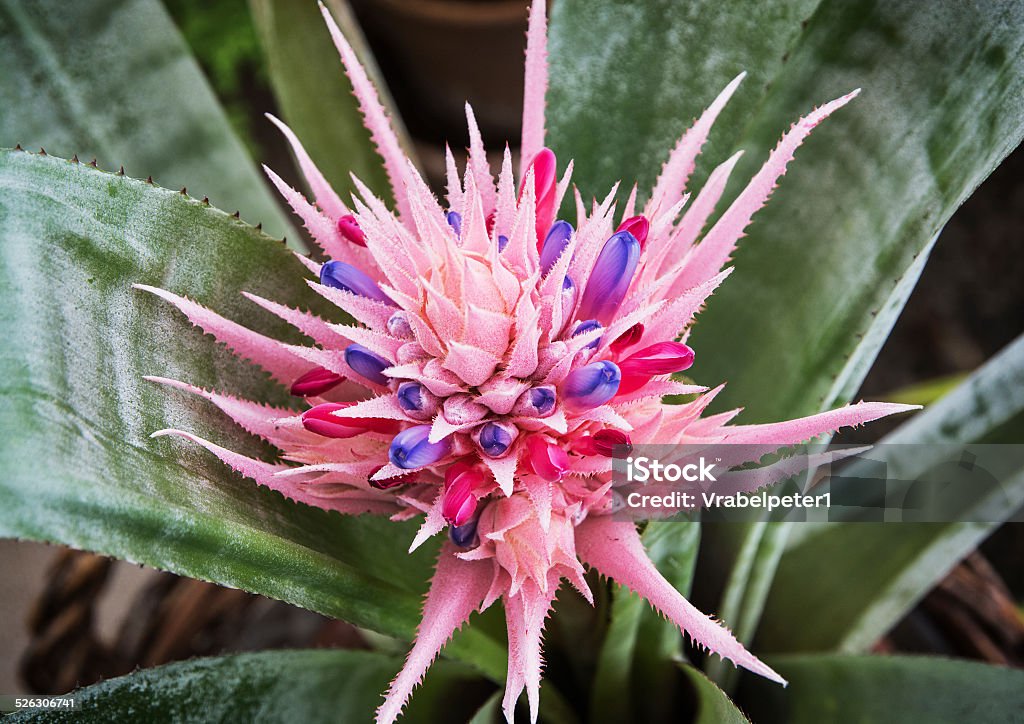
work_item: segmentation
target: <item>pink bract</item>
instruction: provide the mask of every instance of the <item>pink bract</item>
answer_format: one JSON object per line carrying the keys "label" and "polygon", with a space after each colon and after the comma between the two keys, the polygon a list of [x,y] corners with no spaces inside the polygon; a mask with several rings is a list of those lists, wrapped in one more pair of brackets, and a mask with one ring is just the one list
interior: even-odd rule
{"label": "pink bract", "polygon": [[[718,391],[670,379],[694,359],[682,343],[695,315],[731,270],[722,270],[753,215],[764,204],[799,144],[817,124],[857,95],[853,92],[812,111],[787,132],[756,175],[706,232],[705,226],[724,190],[737,155],[718,166],[692,203],[684,188],[715,119],[744,76],[732,81],[674,147],[644,208],[637,208],[635,189],[621,211],[614,202],[616,190],[589,206],[576,190],[576,227],[558,258],[543,274],[538,250],[570,185],[571,161],[559,179],[555,155],[544,146],[547,75],[545,2],[536,2],[530,12],[519,182],[507,146],[498,179],[492,176],[472,110],[467,106],[469,161],[461,177],[449,152],[446,203],[439,201],[403,153],[372,83],[327,11],[326,19],[392,186],[394,211],[357,181],[358,194],[347,204],[333,191],[290,129],[273,118],[291,144],[314,197],[313,204],[267,168],[268,175],[334,266],[309,286],[352,317],[353,324],[336,324],[249,293],[248,298],[293,325],[317,342],[311,347],[289,345],[253,332],[173,292],[140,286],[177,306],[191,321],[288,387],[297,384],[313,412],[304,415],[161,378],[150,379],[203,396],[243,428],[277,446],[287,464],[253,460],[181,431],[163,430],[199,443],[238,472],[297,501],[346,514],[388,514],[396,520],[424,517],[412,549],[448,527],[413,649],[377,713],[378,723],[392,723],[446,641],[474,613],[502,600],[507,622],[510,655],[503,709],[510,722],[518,695],[526,689],[532,720],[537,720],[543,623],[563,579],[592,602],[584,574],[586,565],[639,593],[701,646],[776,682],[783,679],[749,652],[722,626],[694,608],[650,563],[634,525],[611,518],[612,450],[618,444],[732,443],[783,446],[909,409],[901,404],[860,403],[786,423],[729,426],[736,413],[701,415]],[[605,287],[626,291],[622,302],[590,321],[576,315],[585,292],[603,302]],[[662,404],[668,394],[695,396],[685,405]],[[304,258],[307,268],[320,275],[321,265]]]}

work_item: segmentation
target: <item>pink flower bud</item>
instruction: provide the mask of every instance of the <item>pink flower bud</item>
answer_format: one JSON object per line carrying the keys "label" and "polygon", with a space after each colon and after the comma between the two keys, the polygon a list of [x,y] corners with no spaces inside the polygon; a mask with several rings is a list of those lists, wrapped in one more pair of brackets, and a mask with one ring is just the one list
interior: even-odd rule
{"label": "pink flower bud", "polygon": [[[555,198],[557,191],[557,164],[555,154],[548,148],[543,148],[532,160],[530,166],[533,170],[536,201],[536,230],[538,247],[539,251],[548,230],[551,226],[554,219],[555,209]],[[520,191],[520,200],[523,195]]]}
{"label": "pink flower bud", "polygon": [[366,246],[365,235],[354,216],[350,214],[339,217],[337,224],[337,228],[342,237],[353,244],[364,247]]}
{"label": "pink flower bud", "polygon": [[687,370],[694,362],[694,351],[686,345],[678,342],[660,342],[645,348],[618,363],[622,376],[618,394],[626,394],[641,388],[654,376],[667,374]]}
{"label": "pink flower bud", "polygon": [[473,465],[463,462],[459,462],[449,467],[445,472],[444,495],[442,502],[442,516],[450,525],[461,526],[471,519],[477,507],[477,500],[473,492],[484,483],[484,477],[481,471]]}
{"label": "pink flower bud", "polygon": [[528,458],[532,468],[537,475],[550,482],[557,482],[563,477],[570,467],[568,454],[559,446],[546,440],[542,437],[535,435],[527,439],[527,448]]}
{"label": "pink flower bud", "polygon": [[[604,428],[593,435],[593,447],[596,454],[608,457],[626,457],[632,450],[632,446],[631,441],[628,435],[620,430],[608,428]],[[615,454],[617,447],[621,448],[619,454]]]}
{"label": "pink flower bud", "polygon": [[640,245],[641,249],[645,246],[650,226],[648,219],[642,215],[637,215],[624,220],[619,226],[616,231],[628,231],[636,238]]}
{"label": "pink flower bud", "polygon": [[609,349],[614,353],[620,353],[639,342],[643,335],[645,325],[638,323],[629,328],[612,342]]}
{"label": "pink flower bud", "polygon": [[325,437],[343,439],[354,437],[369,431],[393,434],[398,430],[398,421],[372,418],[353,418],[337,416],[333,413],[351,406],[356,403],[349,403],[324,403],[313,407],[303,413],[301,417],[303,426],[309,431]]}
{"label": "pink flower bud", "polygon": [[333,388],[345,380],[344,376],[332,372],[322,367],[315,367],[295,380],[290,389],[291,394],[303,397],[318,396]]}

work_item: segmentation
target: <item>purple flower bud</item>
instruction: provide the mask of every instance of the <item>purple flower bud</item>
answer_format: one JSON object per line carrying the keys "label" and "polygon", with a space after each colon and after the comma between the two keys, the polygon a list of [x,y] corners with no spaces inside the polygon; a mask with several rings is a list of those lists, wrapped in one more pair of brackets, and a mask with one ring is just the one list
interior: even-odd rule
{"label": "purple flower bud", "polygon": [[609,238],[602,249],[594,265],[580,304],[579,317],[593,318],[605,323],[609,323],[623,300],[629,288],[638,264],[641,248],[636,238],[629,231],[620,231]]}
{"label": "purple flower bud", "polygon": [[599,361],[579,368],[570,373],[562,383],[561,396],[567,406],[579,410],[594,408],[606,403],[614,397],[620,385],[621,373],[617,365],[609,361]]}
{"label": "purple flower bud", "polygon": [[507,236],[502,234],[498,236],[497,240],[499,252],[503,252],[509,241]]}
{"label": "purple flower bud", "polygon": [[513,409],[513,414],[543,418],[548,416],[554,411],[556,396],[554,387],[549,385],[530,388],[520,396]]}
{"label": "purple flower bud", "polygon": [[554,388],[549,386],[532,388],[529,392],[530,402],[537,411],[538,416],[544,416],[553,411],[556,397]]}
{"label": "purple flower bud", "polygon": [[476,438],[477,443],[484,454],[491,458],[499,458],[507,452],[518,435],[518,429],[513,425],[506,423],[492,421],[487,423],[480,428]]}
{"label": "purple flower bud", "polygon": [[571,224],[560,219],[552,225],[545,238],[540,253],[540,265],[543,274],[547,274],[567,247],[574,230]]}
{"label": "purple flower bud", "polygon": [[454,231],[457,237],[461,237],[461,230],[462,216],[457,212],[451,211],[446,214],[446,219],[448,223]]}
{"label": "purple flower bud", "polygon": [[449,537],[453,544],[461,548],[473,548],[477,543],[477,526],[478,518],[474,518],[460,526],[449,526]]}
{"label": "purple flower bud", "polygon": [[416,382],[403,382],[398,389],[396,395],[399,405],[404,411],[418,411],[422,409],[423,399],[421,392],[423,388],[421,384]]}
{"label": "purple flower bud", "polygon": [[382,374],[383,370],[392,366],[390,362],[361,345],[351,344],[344,351],[344,357],[347,365],[354,371],[369,381],[385,386],[389,380],[386,376]]}
{"label": "purple flower bud", "polygon": [[431,425],[425,424],[407,428],[394,437],[389,447],[388,456],[391,463],[397,467],[404,469],[411,469],[420,468],[435,463],[450,453],[451,444],[450,437],[433,444],[428,441]]}
{"label": "purple flower bud", "polygon": [[389,334],[400,339],[414,339],[414,332],[410,323],[406,312],[402,311],[397,311],[386,321],[386,328]]}
{"label": "purple flower bud", "polygon": [[[602,326],[596,319],[590,319],[578,323],[573,330],[571,336],[575,337],[593,330],[602,328]],[[585,346],[583,349],[595,349],[603,338],[599,336]]]}
{"label": "purple flower bud", "polygon": [[396,392],[396,396],[399,406],[411,417],[424,420],[433,418],[439,407],[440,400],[421,384],[413,381],[407,381],[400,384]]}
{"label": "purple flower bud", "polygon": [[331,261],[322,265],[320,273],[320,282],[326,286],[341,289],[357,295],[376,300],[390,305],[394,304],[370,277],[351,265],[338,261]]}

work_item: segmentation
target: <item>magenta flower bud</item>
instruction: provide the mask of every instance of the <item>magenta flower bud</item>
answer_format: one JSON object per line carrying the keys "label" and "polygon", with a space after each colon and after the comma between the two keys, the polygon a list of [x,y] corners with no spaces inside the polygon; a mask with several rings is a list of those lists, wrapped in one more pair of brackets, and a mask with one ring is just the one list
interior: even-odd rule
{"label": "magenta flower bud", "polygon": [[371,278],[355,267],[340,261],[331,261],[322,265],[320,272],[320,282],[326,286],[341,289],[357,295],[376,300],[394,306],[393,302],[377,285]]}
{"label": "magenta flower bud", "polygon": [[637,215],[624,220],[617,229],[617,232],[627,231],[635,237],[640,245],[641,249],[645,246],[649,231],[650,225],[648,219],[642,215]]}
{"label": "magenta flower bud", "polygon": [[593,318],[605,323],[609,323],[621,304],[629,288],[638,264],[640,253],[640,245],[636,238],[628,231],[620,231],[608,239],[595,262],[580,305],[578,317]]}
{"label": "magenta flower bud", "polygon": [[462,216],[457,212],[451,211],[446,214],[446,221],[454,231],[457,237],[461,237],[461,230]]}
{"label": "magenta flower bud", "polygon": [[382,374],[383,370],[392,366],[390,362],[361,345],[351,344],[344,350],[344,357],[347,364],[350,368],[364,378],[379,385],[386,385],[389,381],[387,377]]}
{"label": "magenta flower bud", "polygon": [[419,383],[412,381],[407,381],[400,384],[396,392],[396,397],[399,405],[406,414],[416,419],[426,420],[433,418],[440,406],[440,399]]}
{"label": "magenta flower bud", "polygon": [[[554,217],[555,211],[554,205],[557,192],[557,162],[554,152],[545,147],[535,155],[530,164],[533,171],[536,203],[536,227],[538,250],[545,235]],[[523,198],[520,191],[520,200]]]}
{"label": "magenta flower bud", "polygon": [[546,440],[542,437],[534,435],[527,439],[527,448],[528,458],[533,471],[542,478],[550,482],[557,482],[564,476],[569,469],[570,465],[568,454],[559,446]]}
{"label": "magenta flower bud", "polygon": [[432,425],[418,425],[406,429],[397,434],[390,444],[388,455],[390,462],[397,467],[404,469],[414,469],[433,464],[449,454],[451,447],[450,437],[433,444],[427,439]]}
{"label": "magenta flower bud", "polygon": [[480,470],[469,464],[461,462],[453,465],[445,471],[444,493],[441,512],[443,517],[450,525],[458,527],[463,525],[471,519],[477,507],[477,500],[474,494],[475,489],[482,485],[484,477]]}
{"label": "magenta flower bud", "polygon": [[347,214],[339,218],[337,222],[337,228],[342,237],[353,244],[364,247],[366,246],[365,234],[352,214]]}
{"label": "magenta flower bud", "polygon": [[417,477],[415,473],[409,473],[380,480],[374,480],[373,477],[385,466],[378,466],[368,477],[368,482],[371,487],[380,490],[386,490],[408,483],[415,482]]}
{"label": "magenta flower bud", "polygon": [[344,381],[345,377],[330,371],[322,367],[316,367],[295,379],[289,391],[293,395],[303,397],[318,396],[328,391]]}
{"label": "magenta flower bud", "polygon": [[[596,329],[601,329],[602,325],[595,319],[590,319],[578,323],[574,328],[571,335],[573,337],[589,332]],[[596,349],[602,338],[599,336],[585,346],[583,349]]]}
{"label": "magenta flower bud", "polygon": [[610,346],[610,350],[615,353],[620,353],[639,342],[643,336],[644,330],[644,325],[639,323],[629,328],[614,341]]}
{"label": "magenta flower bud", "polygon": [[407,312],[403,311],[397,311],[386,321],[386,329],[391,336],[401,339],[414,339],[415,335],[411,325],[409,321]]}
{"label": "magenta flower bud", "polygon": [[518,428],[514,425],[503,422],[492,421],[485,424],[477,431],[474,437],[482,452],[490,458],[500,458],[506,454],[519,434]]}
{"label": "magenta flower bud", "polygon": [[338,439],[345,439],[354,437],[369,431],[393,434],[398,429],[398,422],[391,420],[368,418],[358,418],[340,417],[332,414],[353,405],[355,403],[324,403],[308,409],[302,414],[301,419],[304,428],[321,436]]}
{"label": "magenta flower bud", "polygon": [[645,348],[618,363],[622,373],[622,380],[619,390],[620,394],[626,394],[641,388],[654,376],[668,374],[685,370],[692,366],[694,359],[694,351],[686,345],[678,342],[660,342]]}
{"label": "magenta flower bud", "polygon": [[547,274],[560,257],[567,247],[574,230],[571,224],[563,220],[559,220],[552,225],[545,238],[540,253],[540,265],[543,274]]}
{"label": "magenta flower bud", "polygon": [[526,391],[519,397],[513,410],[513,414],[543,418],[552,414],[554,410],[556,399],[555,387],[548,385],[533,388]]}
{"label": "magenta flower bud", "polygon": [[473,518],[461,526],[450,526],[448,530],[450,539],[455,546],[462,548],[471,548],[478,544],[477,533],[478,518]]}
{"label": "magenta flower bud", "polygon": [[567,406],[577,410],[590,409],[604,404],[613,398],[619,389],[621,378],[620,368],[614,363],[609,361],[599,361],[576,369],[567,376],[561,387],[561,398]]}
{"label": "magenta flower bud", "polygon": [[595,453],[607,457],[616,457],[623,458],[633,451],[631,441],[628,435],[620,430],[609,428],[605,428],[595,433],[592,438],[592,445]]}

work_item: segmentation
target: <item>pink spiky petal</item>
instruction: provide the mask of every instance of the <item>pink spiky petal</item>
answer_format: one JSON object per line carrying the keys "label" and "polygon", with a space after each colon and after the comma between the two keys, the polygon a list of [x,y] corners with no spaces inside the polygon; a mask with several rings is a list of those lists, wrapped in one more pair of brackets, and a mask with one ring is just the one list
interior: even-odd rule
{"label": "pink spiky petal", "polygon": [[558,585],[558,577],[550,573],[545,592],[534,586],[524,587],[517,595],[504,597],[509,648],[508,673],[502,705],[506,721],[510,724],[514,721],[514,708],[520,693],[526,688],[529,705],[531,724],[536,724],[539,710],[539,693],[542,667],[541,638],[544,623],[553,602]]}
{"label": "pink spiky petal", "polygon": [[530,8],[527,38],[521,145],[521,159],[520,175],[525,177],[525,169],[544,146],[545,136],[545,98],[548,83],[546,17],[546,0],[535,0]]}
{"label": "pink spiky petal", "polygon": [[291,350],[287,344],[258,333],[223,317],[196,302],[164,290],[144,284],[133,284],[133,288],[151,293],[169,302],[185,314],[189,321],[227,346],[237,355],[253,362],[267,371],[280,382],[288,384],[315,366]]}
{"label": "pink spiky petal", "polygon": [[348,209],[317,167],[312,160],[293,131],[284,123],[271,114],[266,114],[266,118],[272,122],[284,135],[297,159],[301,170],[314,196],[315,201],[330,219],[335,220],[348,213]]}
{"label": "pink spiky petal", "polygon": [[382,704],[377,711],[376,724],[390,724],[397,719],[403,706],[435,658],[454,632],[467,622],[471,614],[480,609],[493,577],[493,567],[486,561],[466,561],[457,557],[455,547],[447,542],[442,548],[428,594],[425,601],[423,615],[414,644],[403,668],[391,684]]}
{"label": "pink spiky petal", "polygon": [[819,123],[859,94],[859,89],[819,107],[797,122],[782,138],[764,165],[692,252],[687,266],[680,278],[680,284],[684,287],[697,284],[718,272],[729,258],[744,230],[749,224],[755,212],[763,206],[773,191],[778,180],[784,173],[797,148]]}
{"label": "pink spiky petal", "polygon": [[359,102],[364,121],[383,160],[400,216],[408,217],[409,209],[406,188],[409,182],[405,155],[376,90],[359,60],[328,9],[320,2],[321,12],[327,24],[333,41],[339,53],[353,87],[353,92]]}
{"label": "pink spiky petal", "polygon": [[361,499],[331,498],[316,495],[297,483],[276,474],[283,470],[288,470],[287,466],[272,464],[250,458],[217,445],[193,434],[180,430],[166,429],[153,432],[150,437],[176,436],[186,439],[204,448],[238,473],[295,501],[323,509],[350,515],[391,513],[396,510],[395,502],[386,498],[376,498],[368,497]]}
{"label": "pink spiky petal", "polygon": [[742,667],[778,683],[787,684],[782,677],[746,650],[728,630],[698,610],[667,581],[648,558],[634,524],[629,521],[614,521],[609,515],[589,516],[576,530],[576,549],[581,560],[641,596],[699,644]]}
{"label": "pink spiky petal", "polygon": [[714,122],[747,74],[743,72],[732,80],[688,131],[682,136],[665,164],[656,184],[646,208],[646,212],[649,217],[657,215],[662,209],[672,205],[681,197],[687,181],[695,166],[697,157],[707,138]]}

